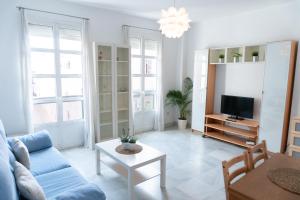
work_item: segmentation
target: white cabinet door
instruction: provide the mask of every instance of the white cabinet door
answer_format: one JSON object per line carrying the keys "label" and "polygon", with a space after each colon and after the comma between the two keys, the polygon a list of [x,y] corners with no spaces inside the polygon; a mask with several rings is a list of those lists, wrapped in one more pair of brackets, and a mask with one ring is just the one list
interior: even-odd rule
{"label": "white cabinet door", "polygon": [[275,42],[267,45],[265,74],[264,78],[263,95],[261,107],[260,127],[259,136],[260,140],[266,140],[268,149],[273,152],[280,152],[281,143],[285,108],[285,104],[286,98],[290,56],[291,42]]}
{"label": "white cabinet door", "polygon": [[195,51],[194,66],[194,81],[193,92],[192,113],[192,129],[199,131],[204,132],[205,116],[206,98],[207,82],[208,60],[208,56],[209,52],[208,48],[207,50]]}

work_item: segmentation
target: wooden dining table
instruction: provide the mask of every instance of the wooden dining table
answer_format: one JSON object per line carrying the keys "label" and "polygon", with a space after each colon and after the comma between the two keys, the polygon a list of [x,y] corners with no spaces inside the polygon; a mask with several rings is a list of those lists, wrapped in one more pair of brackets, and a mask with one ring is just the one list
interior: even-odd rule
{"label": "wooden dining table", "polygon": [[300,200],[300,194],[293,193],[282,188],[270,181],[270,180],[267,176],[269,170],[273,169],[282,168],[292,168],[300,170],[300,159],[293,158],[286,155],[280,154],[274,154],[274,155],[259,166],[248,173],[243,177],[229,186],[228,191],[230,200]]}

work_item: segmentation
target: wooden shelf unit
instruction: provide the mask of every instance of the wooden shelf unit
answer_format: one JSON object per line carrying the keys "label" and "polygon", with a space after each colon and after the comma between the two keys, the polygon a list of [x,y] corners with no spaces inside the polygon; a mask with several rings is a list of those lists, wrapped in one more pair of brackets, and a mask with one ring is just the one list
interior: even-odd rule
{"label": "wooden shelf unit", "polygon": [[221,140],[230,143],[244,147],[249,148],[254,145],[247,144],[247,141],[250,141],[256,144],[258,139],[258,132],[259,124],[257,121],[253,120],[246,119],[242,120],[229,121],[227,115],[217,114],[209,114],[205,116],[205,129],[203,137],[204,136],[205,136]]}
{"label": "wooden shelf unit", "polygon": [[[234,47],[214,48],[209,49],[209,63],[212,64],[223,64],[244,63],[261,63],[265,62],[265,56],[266,46],[265,44],[262,44],[258,45],[242,46]],[[241,55],[235,63],[234,60],[234,53],[238,53],[241,54]],[[252,55],[255,51],[258,55],[256,60],[255,61]],[[221,62],[219,58],[221,54],[222,55],[226,58]]]}

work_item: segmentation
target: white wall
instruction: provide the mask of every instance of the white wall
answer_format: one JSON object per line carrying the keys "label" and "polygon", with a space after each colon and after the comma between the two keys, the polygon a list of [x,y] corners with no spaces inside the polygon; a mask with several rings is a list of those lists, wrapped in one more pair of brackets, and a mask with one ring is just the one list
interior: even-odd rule
{"label": "white wall", "polygon": [[214,113],[220,113],[221,101],[221,95],[223,94],[237,96],[251,97],[255,99],[254,108],[254,119],[259,120],[262,92],[263,87],[264,69],[264,64],[258,63],[260,64],[235,64],[219,65],[217,66],[216,75],[215,100],[214,98]]}
{"label": "white wall", "polygon": [[[90,42],[95,41],[107,43],[113,43],[122,44],[124,39],[121,27],[124,24],[158,29],[158,25],[156,21],[136,17],[122,14],[115,12],[91,7],[87,7],[70,3],[54,0],[1,0],[0,5],[0,58],[1,62],[0,67],[0,117],[4,123],[8,134],[14,134],[27,131],[25,122],[22,103],[21,82],[21,77],[19,59],[19,13],[16,6],[20,6],[79,16],[90,18],[90,24],[89,28],[90,34]],[[165,40],[164,51],[166,59],[163,62],[164,92],[177,87],[176,80],[165,77],[176,77],[177,73],[173,58],[177,58],[177,40]],[[169,123],[174,120],[172,109],[166,111],[165,123]],[[79,145],[82,141],[73,141]],[[58,138],[60,136],[53,136]],[[73,137],[66,137],[66,139]]]}
{"label": "white wall", "polygon": [[[249,12],[233,16],[229,16],[216,19],[207,20],[193,25],[187,36],[185,49],[186,49],[185,61],[184,62],[186,67],[183,75],[193,77],[193,62],[194,50],[215,47],[231,46],[249,44],[259,44],[273,41],[288,40],[300,40],[300,28],[299,24],[300,20],[300,1],[298,0],[282,5],[278,5],[263,9]],[[300,52],[298,56],[293,102],[292,111],[292,116],[300,115]],[[252,82],[256,82],[251,75],[247,80]],[[227,70],[231,70],[231,73],[237,72],[235,69],[225,69]],[[241,91],[233,91],[236,93],[243,92]],[[217,87],[220,87],[221,82]]]}

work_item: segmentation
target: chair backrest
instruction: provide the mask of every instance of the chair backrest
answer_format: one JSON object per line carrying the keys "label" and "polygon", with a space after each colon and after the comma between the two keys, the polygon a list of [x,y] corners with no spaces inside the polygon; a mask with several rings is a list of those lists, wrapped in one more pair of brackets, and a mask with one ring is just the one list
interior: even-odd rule
{"label": "chair backrest", "polygon": [[[234,179],[239,176],[243,174],[246,174],[249,170],[249,161],[247,152],[244,152],[243,154],[233,158],[231,160],[222,162],[224,179],[225,188],[226,194],[226,198],[229,199],[228,188],[232,181]],[[230,173],[230,168],[234,165],[238,164],[239,163],[243,163],[243,166],[236,169],[231,172]]]}
{"label": "chair backrest", "polygon": [[268,159],[268,154],[267,150],[266,141],[264,140],[259,144],[258,144],[253,147],[248,149],[249,159],[249,165],[250,169],[254,169],[255,168],[255,164],[261,160],[265,160],[264,161]]}
{"label": "chair backrest", "polygon": [[292,121],[292,123],[290,135],[288,148],[288,152],[289,156],[293,156],[293,152],[295,152],[300,153],[300,146],[299,142],[300,138],[300,132],[299,128],[300,122],[300,117],[294,117]]}
{"label": "chair backrest", "polygon": [[290,135],[290,141],[288,149],[288,152],[289,156],[293,156],[293,152],[295,152],[300,153],[300,143],[299,146],[296,142],[296,140],[300,140],[300,136],[299,132],[293,131],[292,131]]}

